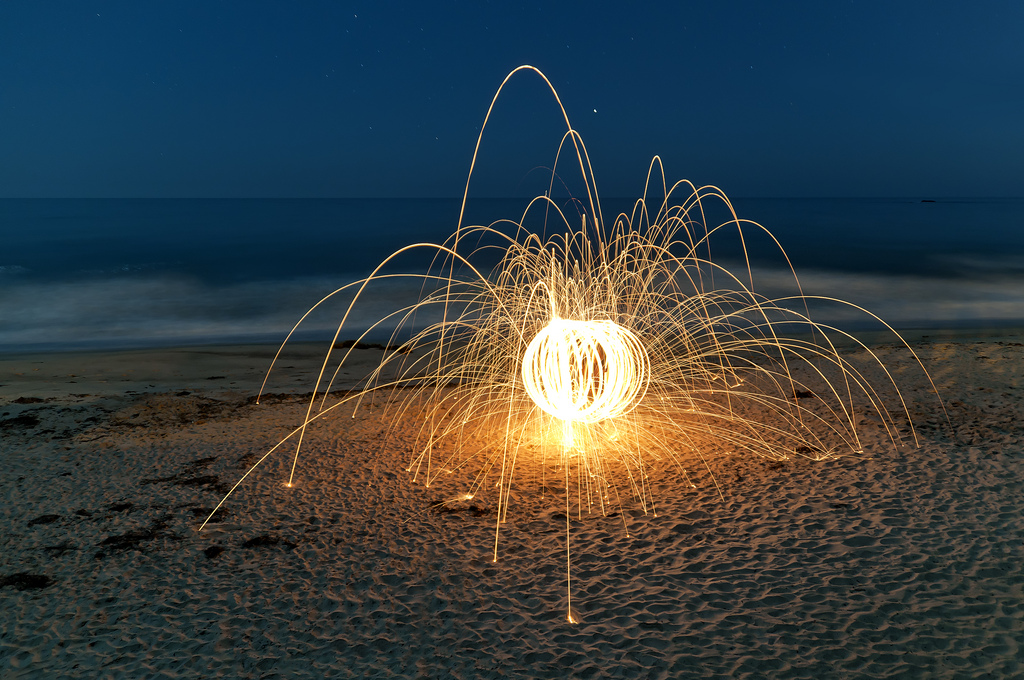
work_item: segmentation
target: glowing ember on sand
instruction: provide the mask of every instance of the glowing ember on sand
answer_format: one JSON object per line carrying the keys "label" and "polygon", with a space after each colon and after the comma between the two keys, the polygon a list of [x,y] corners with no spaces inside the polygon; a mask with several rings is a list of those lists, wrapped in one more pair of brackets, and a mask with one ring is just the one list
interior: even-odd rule
{"label": "glowing ember on sand", "polygon": [[[658,158],[652,162],[645,193],[631,211],[606,223],[586,150],[552,87],[567,128],[554,163],[550,190],[530,202],[519,221],[504,220],[487,226],[463,226],[469,180],[456,232],[443,244],[411,244],[391,255],[370,276],[331,293],[314,307],[345,291],[355,293],[334,335],[335,342],[369,286],[404,275],[422,282],[424,293],[415,305],[391,313],[359,338],[389,329],[392,347],[358,393],[343,392],[329,405],[327,393],[352,349],[343,355],[329,378],[333,350],[328,349],[319,377],[304,422],[247,472],[292,438],[298,440],[288,483],[292,484],[305,426],[341,405],[383,395],[389,422],[419,428],[408,471],[425,485],[457,475],[465,485],[449,502],[493,494],[497,510],[493,559],[498,560],[500,530],[507,517],[513,484],[531,475],[563,482],[566,529],[567,607],[571,621],[570,517],[609,512],[631,499],[646,513],[655,507],[651,475],[672,475],[690,486],[689,466],[707,467],[706,456],[753,455],[780,461],[795,455],[821,460],[862,450],[857,425],[867,413],[876,416],[894,447],[900,443],[899,427],[889,408],[896,402],[901,419],[910,418],[894,380],[870,351],[845,332],[810,320],[809,302],[838,300],[803,295],[794,272],[794,296],[770,300],[755,292],[745,232],[761,233],[782,250],[762,226],[737,218],[727,198],[715,187],[697,188],[685,180],[668,187]],[[558,160],[567,155],[582,177],[585,195],[561,205],[553,199]],[[737,275],[711,259],[712,242],[729,237],[740,244],[742,268]],[[383,272],[410,252],[425,249],[436,256],[427,271],[402,275]],[[837,338],[859,349],[872,362],[876,383],[836,350]],[[538,71],[525,65],[509,74],[489,107],[470,169],[471,181],[484,129],[504,85],[518,71]],[[719,226],[708,226],[704,218],[713,202],[732,216]],[[542,217],[542,236],[523,225]]]}

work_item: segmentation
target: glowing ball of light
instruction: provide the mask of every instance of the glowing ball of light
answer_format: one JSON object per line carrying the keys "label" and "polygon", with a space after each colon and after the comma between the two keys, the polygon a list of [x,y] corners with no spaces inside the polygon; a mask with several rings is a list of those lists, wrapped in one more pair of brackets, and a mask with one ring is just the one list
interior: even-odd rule
{"label": "glowing ball of light", "polygon": [[522,377],[526,390],[536,405],[544,411],[565,421],[593,423],[627,413],[633,409],[646,392],[650,371],[650,362],[644,346],[634,333],[614,322],[606,320],[586,321],[555,318],[541,330],[527,346],[522,363]]}

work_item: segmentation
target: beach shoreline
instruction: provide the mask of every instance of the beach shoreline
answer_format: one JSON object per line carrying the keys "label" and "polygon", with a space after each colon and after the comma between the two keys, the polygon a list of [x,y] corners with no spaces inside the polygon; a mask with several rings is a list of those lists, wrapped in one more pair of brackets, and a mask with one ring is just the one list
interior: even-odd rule
{"label": "beach shoreline", "polygon": [[[281,345],[270,343],[212,343],[164,347],[43,351],[27,350],[0,353],[0,402],[20,396],[51,397],[71,393],[86,393],[109,396],[130,391],[136,393],[187,389],[212,392],[243,391],[257,393]],[[1024,326],[1010,325],[974,328],[914,328],[897,330],[901,339],[911,345],[920,344],[1019,341],[1024,337]],[[315,374],[311,367],[319,369],[329,342],[290,342],[285,346],[273,377],[279,378],[278,387],[290,391],[302,390],[301,382],[306,379],[311,387]],[[372,368],[382,355],[376,350],[356,351],[345,374],[345,384],[351,384]],[[868,346],[898,343],[899,339],[889,330],[851,332],[856,341]],[[833,336],[838,345],[849,347],[854,341]],[[341,356],[335,348],[333,355],[336,360]],[[795,337],[812,337],[808,332]]]}
{"label": "beach shoreline", "polygon": [[[497,563],[493,563],[494,507],[486,501],[444,506],[457,484],[425,489],[405,473],[415,423],[382,423],[375,407],[335,413],[310,427],[297,468],[297,487],[285,489],[292,450],[273,456],[237,490],[202,532],[197,527],[252,463],[301,422],[325,349],[323,342],[289,345],[267,386],[273,398],[253,403],[277,346],[250,345],[0,356],[2,538],[0,672],[5,677],[131,677],[204,673],[248,677],[553,677],[568,669],[595,677],[838,677],[1011,677],[1024,669],[1024,520],[1023,333],[1021,329],[907,332],[905,338],[930,371],[950,422],[912,356],[889,338],[866,340],[902,385],[921,445],[894,448],[877,432],[868,432],[866,455],[826,462],[717,459],[710,468],[724,495],[703,475],[693,489],[670,477],[656,479],[657,514],[645,514],[626,503],[620,515],[573,519],[573,607],[581,623],[565,622],[565,518],[555,497],[516,488]],[[348,380],[355,381],[382,357],[379,350],[356,350]]]}

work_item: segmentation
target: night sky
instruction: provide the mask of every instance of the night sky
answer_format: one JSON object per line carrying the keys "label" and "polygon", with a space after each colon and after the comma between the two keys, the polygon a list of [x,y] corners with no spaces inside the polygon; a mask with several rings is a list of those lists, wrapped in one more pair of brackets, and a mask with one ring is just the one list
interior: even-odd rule
{"label": "night sky", "polygon": [[[604,196],[631,196],[640,192],[651,156],[662,155],[670,177],[717,185],[733,196],[1024,196],[1024,2],[713,2],[609,3],[361,2],[48,2],[4,0],[0,10],[0,197],[460,197],[480,124],[496,88],[512,68],[529,62],[549,75],[589,148]],[[507,89],[484,138],[476,196],[501,196],[533,191],[538,166],[550,165],[563,129],[558,109],[538,78],[525,74]]]}

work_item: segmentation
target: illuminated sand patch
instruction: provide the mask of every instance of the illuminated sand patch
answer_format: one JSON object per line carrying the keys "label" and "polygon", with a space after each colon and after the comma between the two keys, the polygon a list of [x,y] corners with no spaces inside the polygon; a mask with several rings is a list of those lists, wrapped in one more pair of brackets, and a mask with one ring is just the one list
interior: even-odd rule
{"label": "illuminated sand patch", "polygon": [[[794,272],[791,294],[769,299],[757,292],[746,244],[754,235],[786,254],[763,226],[738,218],[722,191],[681,181],[668,186],[658,158],[652,162],[645,193],[630,212],[605,220],[586,148],[558,103],[567,128],[556,156],[549,191],[529,202],[520,218],[477,227],[460,224],[444,244],[412,244],[396,251],[365,278],[328,294],[295,325],[337,294],[354,295],[338,326],[301,424],[253,466],[240,481],[286,442],[297,443],[286,485],[293,485],[306,426],[341,406],[383,405],[382,422],[417,424],[414,433],[392,431],[386,443],[408,451],[411,480],[450,494],[443,504],[485,499],[495,505],[493,560],[498,561],[501,530],[518,489],[557,487],[564,519],[568,619],[572,615],[572,518],[618,514],[624,533],[631,531],[622,507],[633,504],[643,515],[656,513],[659,488],[666,484],[690,488],[712,459],[733,456],[785,461],[797,456],[821,461],[863,451],[860,427],[867,417],[881,428],[891,447],[917,440],[898,384],[875,355],[848,333],[810,319],[809,303],[841,301],[805,295]],[[391,348],[357,391],[331,395],[331,390],[352,352],[333,349],[373,287],[409,278],[421,283],[424,294],[413,304],[385,315],[358,339],[388,330]],[[563,202],[554,200],[560,158],[578,171],[585,193]],[[734,243],[743,255],[743,270],[727,270],[711,257],[720,243]],[[435,257],[426,272],[394,273],[405,255],[426,250]],[[713,207],[731,215],[724,223],[708,224],[706,216]],[[838,348],[843,345],[862,350],[856,363]],[[550,496],[533,494],[526,502],[548,502]],[[463,212],[476,160],[475,154],[464,196]],[[850,305],[860,316],[879,321],[868,312]]]}

